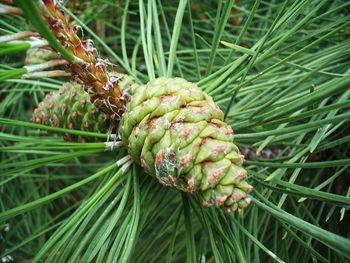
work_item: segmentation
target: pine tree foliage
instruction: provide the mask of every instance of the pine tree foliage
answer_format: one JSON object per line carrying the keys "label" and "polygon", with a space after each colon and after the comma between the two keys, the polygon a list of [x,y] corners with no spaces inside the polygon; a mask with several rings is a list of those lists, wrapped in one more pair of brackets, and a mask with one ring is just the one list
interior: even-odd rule
{"label": "pine tree foliage", "polygon": [[[220,262],[347,262],[350,256],[350,181],[349,177],[350,63],[350,3],[344,0],[256,1],[142,1],[65,1],[65,13],[73,20],[80,38],[93,41],[100,57],[107,58],[113,69],[128,74],[141,84],[161,76],[182,78],[195,83],[215,100],[225,115],[225,121],[234,129],[234,142],[242,149],[248,147],[256,151],[243,163],[254,189],[249,195],[253,203],[241,213],[228,213],[216,208],[202,207],[199,197],[161,186],[139,166],[131,163],[126,151],[111,133],[65,126],[43,125],[31,121],[33,111],[49,92],[56,92],[71,78],[65,69],[67,62],[60,57],[52,58],[38,70],[28,67],[25,60],[26,52],[33,47],[48,46],[12,0],[2,0],[0,6],[0,130],[1,159],[0,170],[0,257],[3,262]],[[65,134],[77,138],[89,138],[88,142],[62,140]],[[260,153],[267,149],[277,152],[272,158],[264,158]]]}

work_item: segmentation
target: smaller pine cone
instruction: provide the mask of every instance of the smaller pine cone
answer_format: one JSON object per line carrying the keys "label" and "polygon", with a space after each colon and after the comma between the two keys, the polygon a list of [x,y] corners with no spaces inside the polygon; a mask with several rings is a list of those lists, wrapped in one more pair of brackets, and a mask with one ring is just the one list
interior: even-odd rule
{"label": "smaller pine cone", "polygon": [[53,59],[57,59],[59,56],[57,53],[50,49],[40,48],[31,48],[33,49],[28,49],[26,53],[25,64],[28,65],[40,64],[44,63]]}
{"label": "smaller pine cone", "polygon": [[[107,116],[97,110],[96,106],[90,102],[89,95],[85,92],[80,84],[68,82],[61,87],[59,91],[49,93],[34,111],[32,118],[33,122],[40,124],[63,128],[104,133],[107,131]],[[86,142],[98,140],[92,137],[82,137],[69,134],[65,134],[64,139],[68,141],[84,141]]]}

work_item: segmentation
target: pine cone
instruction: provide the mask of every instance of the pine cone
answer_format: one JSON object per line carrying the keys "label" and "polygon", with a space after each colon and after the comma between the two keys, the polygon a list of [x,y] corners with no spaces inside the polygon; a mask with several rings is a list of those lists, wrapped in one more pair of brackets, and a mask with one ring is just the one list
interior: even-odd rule
{"label": "pine cone", "polygon": [[[86,131],[101,132],[105,133],[107,130],[107,116],[97,110],[95,105],[90,102],[89,96],[83,89],[81,85],[68,82],[63,85],[58,92],[50,92],[34,111],[32,119],[35,122],[39,124],[50,125],[57,127]],[[81,138],[81,137],[69,134],[65,134],[64,139],[70,141],[92,141],[96,139],[88,137]]]}
{"label": "pine cone", "polygon": [[57,53],[50,49],[40,48],[30,48],[32,49],[28,49],[26,53],[25,64],[27,65],[40,64],[46,62],[47,62],[53,59],[57,59],[59,56]]}
{"label": "pine cone", "polygon": [[186,192],[198,192],[202,196],[204,205],[222,207],[226,210],[231,211],[244,208],[251,202],[247,195],[252,188],[244,179],[247,174],[246,170],[241,166],[244,158],[240,153],[236,145],[232,143],[233,137],[233,132],[230,126],[223,122],[224,116],[222,112],[213,101],[211,97],[207,95],[193,83],[187,81],[181,78],[157,78],[146,85],[131,88],[129,101],[126,105],[126,110],[122,117],[120,132],[121,138],[128,147],[129,153],[135,162],[139,163],[144,168],[146,172],[156,177],[161,184],[175,187]]}

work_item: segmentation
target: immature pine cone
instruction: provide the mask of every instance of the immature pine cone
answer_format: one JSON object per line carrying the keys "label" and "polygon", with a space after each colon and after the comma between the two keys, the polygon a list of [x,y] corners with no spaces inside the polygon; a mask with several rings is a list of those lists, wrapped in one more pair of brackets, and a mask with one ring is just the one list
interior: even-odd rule
{"label": "immature pine cone", "polygon": [[181,78],[165,78],[161,77],[154,80],[145,85],[131,88],[129,92],[130,97],[120,125],[120,134],[122,139],[127,146],[132,159],[143,167],[146,172],[156,177],[161,184],[172,186],[186,192],[199,192],[203,199],[203,205],[208,206],[215,205],[229,211],[239,210],[249,205],[250,200],[246,195],[253,189],[244,179],[247,174],[246,170],[241,166],[244,158],[240,153],[236,145],[232,143],[233,137],[233,132],[230,126],[223,122],[224,116],[222,112],[213,101],[211,97],[206,94],[194,84]]}
{"label": "immature pine cone", "polygon": [[50,60],[59,58],[59,56],[57,53],[50,49],[40,48],[30,48],[32,49],[28,49],[26,53],[25,64],[28,65],[39,64],[50,61]]}
{"label": "immature pine cone", "polygon": [[[105,114],[100,112],[96,109],[95,105],[90,102],[88,95],[79,84],[74,84],[69,82],[64,84],[59,91],[49,93],[34,111],[32,119],[35,122],[39,124],[50,125],[57,127],[87,131],[107,133],[107,118]],[[92,141],[96,139],[88,137],[81,138],[75,135],[65,134],[64,139],[70,141]]]}

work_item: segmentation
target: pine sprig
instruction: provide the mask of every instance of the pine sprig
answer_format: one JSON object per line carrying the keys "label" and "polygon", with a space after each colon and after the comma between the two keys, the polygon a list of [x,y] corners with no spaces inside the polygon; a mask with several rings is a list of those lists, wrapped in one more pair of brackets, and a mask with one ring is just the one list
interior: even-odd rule
{"label": "pine sprig", "polygon": [[[75,221],[73,212],[110,180],[112,174],[106,174],[87,184],[33,209],[22,211],[16,216],[0,223],[1,257],[12,256],[16,261],[32,259],[51,237],[59,236],[48,251],[64,251],[60,258],[66,260],[71,256],[105,262],[120,259],[124,249],[131,261],[151,262],[185,262],[187,255],[196,255],[198,260],[221,262],[306,262],[310,261],[331,262],[347,262],[348,252],[337,243],[347,244],[349,234],[348,205],[350,190],[347,175],[349,167],[345,162],[331,168],[326,165],[348,160],[350,139],[348,134],[349,126],[347,121],[349,94],[345,88],[338,92],[334,84],[344,81],[349,77],[349,33],[347,27],[349,3],[345,1],[323,1],[315,3],[311,1],[288,2],[277,29],[267,40],[244,81],[240,81],[254,52],[253,46],[268,32],[277,14],[281,11],[283,3],[259,0],[234,3],[233,8],[239,12],[232,12],[225,24],[221,39],[226,44],[212,47],[218,14],[226,2],[207,2],[191,1],[187,5],[179,31],[177,49],[171,51],[174,58],[173,74],[195,81],[205,74],[210,56],[214,56],[211,76],[200,82],[225,109],[234,90],[239,89],[228,112],[227,119],[236,131],[236,142],[242,147],[256,145],[257,153],[247,167],[255,183],[254,204],[242,215],[224,215],[217,210],[203,209],[196,200],[189,199],[190,207],[183,208],[180,194],[175,191],[160,187],[139,170],[131,171],[124,180],[93,205],[84,216],[85,225]],[[48,91],[57,90],[62,84],[61,80],[46,79],[34,80],[18,77],[1,82],[1,102],[0,107],[1,121],[1,165],[12,164],[18,166],[15,172],[7,171],[1,174],[1,211],[7,211],[47,196],[83,180],[106,164],[103,143],[98,145],[64,142],[54,135],[39,134],[38,129],[46,128],[58,133],[71,132],[76,135],[107,138],[106,134],[88,133],[37,125],[29,122],[31,111]],[[129,0],[129,6],[121,6],[111,1],[98,2],[91,1],[91,6],[77,15],[85,27],[95,28],[93,19],[105,22],[106,37],[96,41],[97,32],[91,36],[103,54],[117,61],[113,53],[124,54],[120,65],[129,64],[132,73],[146,83],[148,74],[142,49],[147,50],[154,66],[155,77],[168,69],[159,60],[168,61],[173,25],[177,7],[170,2],[142,1],[145,22],[149,24],[145,43],[141,39],[139,4]],[[63,162],[50,160],[35,167],[26,161],[20,166],[21,162],[55,155],[59,158],[63,151],[97,149],[102,151],[100,155],[86,155]],[[7,15],[1,17],[1,35],[28,30],[20,16]],[[1,69],[20,68],[23,62],[16,53],[1,58]],[[274,159],[266,160],[258,153],[265,148],[277,149],[279,153]],[[53,230],[71,221],[63,236]],[[318,98],[318,89],[323,86],[333,91]],[[241,18],[241,24],[232,24],[232,18]],[[288,113],[282,110],[286,106],[294,108]],[[327,237],[335,237],[332,243],[325,241]],[[134,228],[127,227],[132,218],[134,223]],[[117,160],[122,159],[123,154],[118,152]],[[192,233],[185,231],[190,224]],[[136,174],[140,184],[133,181]],[[108,213],[104,214],[106,207],[111,207]],[[133,190],[138,186],[140,195]]]}

